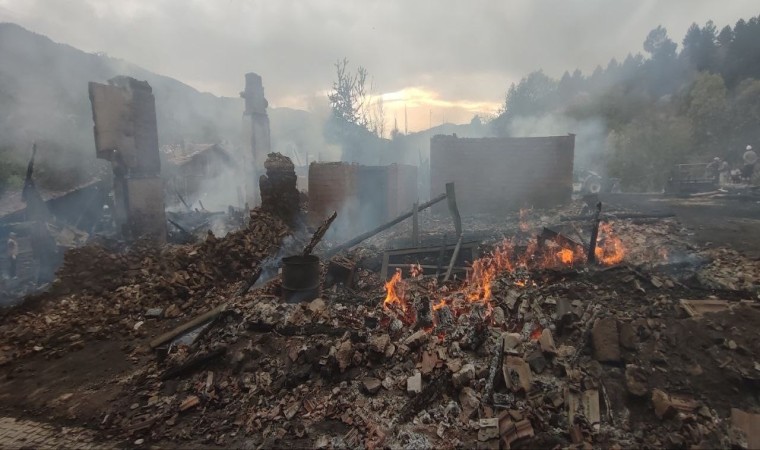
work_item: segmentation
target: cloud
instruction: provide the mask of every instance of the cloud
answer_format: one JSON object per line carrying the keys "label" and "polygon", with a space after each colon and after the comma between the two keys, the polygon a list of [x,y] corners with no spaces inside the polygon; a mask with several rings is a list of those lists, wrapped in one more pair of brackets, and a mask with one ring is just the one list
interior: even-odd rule
{"label": "cloud", "polygon": [[236,96],[243,86],[243,73],[254,70],[263,76],[268,97],[273,105],[300,106],[296,102],[329,88],[334,77],[333,62],[346,56],[354,65],[364,65],[373,77],[377,91],[385,93],[424,91],[435,101],[469,110],[469,105],[499,103],[510,83],[538,68],[555,77],[576,67],[588,73],[598,64],[604,65],[611,57],[624,58],[628,52],[639,52],[647,32],[658,25],[666,26],[673,40],[680,41],[691,22],[703,23],[711,19],[720,27],[757,14],[756,1],[746,0],[718,3],[711,0],[617,0],[540,0],[444,2],[432,0],[371,0],[356,2],[341,0],[161,0],[108,1],[104,0],[0,0],[0,20],[13,22],[89,52],[102,51],[218,95]]}

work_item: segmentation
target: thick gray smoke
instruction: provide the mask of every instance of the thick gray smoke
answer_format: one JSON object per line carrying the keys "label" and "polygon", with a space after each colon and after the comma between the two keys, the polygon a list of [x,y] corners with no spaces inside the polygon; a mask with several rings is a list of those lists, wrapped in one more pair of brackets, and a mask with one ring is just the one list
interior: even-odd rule
{"label": "thick gray smoke", "polygon": [[512,121],[508,129],[510,136],[521,137],[556,136],[572,133],[576,135],[575,146],[575,158],[574,165],[576,169],[582,169],[591,170],[601,174],[605,169],[604,159],[606,154],[606,143],[608,130],[603,120],[599,119],[590,119],[578,120],[559,114],[550,114],[542,116],[517,117]]}

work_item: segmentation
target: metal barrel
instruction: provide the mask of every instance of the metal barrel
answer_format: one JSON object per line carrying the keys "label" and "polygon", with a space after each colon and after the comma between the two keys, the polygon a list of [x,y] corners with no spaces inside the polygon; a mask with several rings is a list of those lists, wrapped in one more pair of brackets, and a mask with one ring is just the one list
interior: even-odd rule
{"label": "metal barrel", "polygon": [[320,290],[321,266],[319,257],[312,255],[294,255],[282,259],[282,296],[284,301],[289,302],[296,302],[309,301],[320,296]]}

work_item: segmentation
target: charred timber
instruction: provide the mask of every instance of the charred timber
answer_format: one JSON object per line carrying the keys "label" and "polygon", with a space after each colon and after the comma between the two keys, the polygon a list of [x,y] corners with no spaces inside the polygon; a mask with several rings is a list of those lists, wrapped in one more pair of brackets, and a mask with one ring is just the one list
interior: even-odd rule
{"label": "charred timber", "polygon": [[597,210],[594,218],[587,257],[588,264],[596,264],[596,247],[600,223],[600,218],[602,206],[602,202],[598,202],[596,206]]}
{"label": "charred timber", "polygon": [[308,245],[305,248],[303,252],[303,256],[307,256],[311,254],[316,246],[322,239],[337,216],[337,211],[335,211],[316,231]]}
{"label": "charred timber", "polygon": [[[327,252],[326,258],[329,258],[360,243],[369,238],[381,232],[386,230],[408,218],[412,217],[414,213],[413,210],[405,213],[390,221],[356,237],[344,243],[339,245]],[[424,210],[446,199],[448,195],[442,194],[419,206],[418,211]]]}
{"label": "charred timber", "polygon": [[503,363],[504,347],[504,337],[502,334],[497,341],[495,346],[489,368],[488,378],[485,387],[484,401],[490,404],[493,404],[493,395],[498,373],[501,371]]}

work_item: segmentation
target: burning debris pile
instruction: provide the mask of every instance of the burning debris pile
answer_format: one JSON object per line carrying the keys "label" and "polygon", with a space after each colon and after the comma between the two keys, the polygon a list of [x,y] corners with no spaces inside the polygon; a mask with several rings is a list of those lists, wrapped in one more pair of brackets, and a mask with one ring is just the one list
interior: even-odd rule
{"label": "burning debris pile", "polygon": [[[277,279],[237,297],[240,267],[217,255],[255,243],[256,249],[233,261],[250,261],[277,247],[282,237],[280,223],[259,212],[250,224],[270,240],[261,242],[252,229],[188,248],[170,258],[142,255],[147,267],[134,274],[137,283],[101,293],[78,291],[36,312],[27,312],[1,330],[7,350],[35,342],[40,351],[53,352],[103,336],[87,332],[93,324],[133,336],[128,352],[142,363],[118,377],[120,398],[92,420],[107,438],[160,444],[233,447],[400,448],[450,448],[731,447],[746,438],[730,431],[731,419],[754,407],[750,393],[759,379],[760,346],[750,338],[752,327],[760,326],[760,313],[739,299],[755,299],[756,291],[706,288],[700,281],[723,266],[678,237],[679,225],[670,219],[642,225],[627,220],[603,223],[598,234],[595,266],[587,264],[587,254],[564,235],[544,232],[512,222],[514,237],[494,241],[471,265],[466,277],[442,283],[415,264],[383,281],[370,270],[379,254],[364,246],[334,259],[354,268],[352,281],[323,290],[321,299],[295,304],[281,302]],[[192,281],[184,284],[188,291],[160,294],[149,286],[158,279],[179,289],[160,267],[178,258],[173,273],[184,270]],[[702,300],[719,291],[722,302],[706,300],[717,313],[698,318],[700,302],[685,304],[680,299]],[[41,342],[43,324],[50,323],[56,338]],[[171,321],[170,308],[176,304],[185,319]],[[83,274],[61,281],[69,287],[88,278]],[[157,304],[166,306],[162,314],[153,314]],[[691,264],[691,254],[706,262]],[[238,238],[249,244],[232,245]],[[20,332],[32,330],[22,341]]]}

